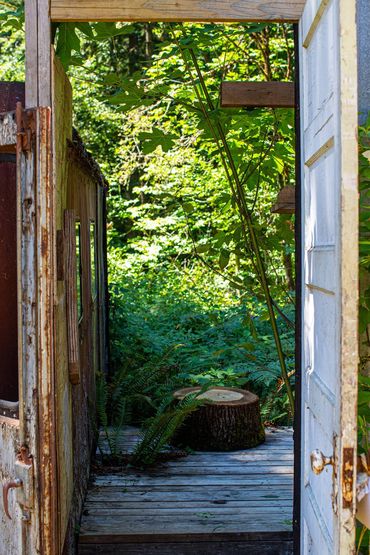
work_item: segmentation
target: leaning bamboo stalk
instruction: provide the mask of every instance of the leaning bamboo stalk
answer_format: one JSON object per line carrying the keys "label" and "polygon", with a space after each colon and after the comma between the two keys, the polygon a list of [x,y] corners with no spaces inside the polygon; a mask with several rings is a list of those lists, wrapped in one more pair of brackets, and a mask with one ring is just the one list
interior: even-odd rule
{"label": "leaning bamboo stalk", "polygon": [[248,208],[243,189],[223,128],[219,122],[216,123],[216,129],[208,113],[194,78],[188,61],[185,52],[189,52],[203,93],[210,111],[215,110],[212,100],[210,96],[197,60],[193,50],[187,47],[183,48],[175,36],[176,41],[181,53],[186,69],[189,74],[196,95],[201,107],[204,116],[216,143],[227,178],[234,197],[239,209],[245,243],[247,246],[247,230],[251,241],[253,251],[255,255],[257,272],[264,293],[277,352],[283,380],[286,388],[292,414],[294,417],[294,398],[286,365],[285,358],[282,346],[266,272],[253,222],[252,217]]}

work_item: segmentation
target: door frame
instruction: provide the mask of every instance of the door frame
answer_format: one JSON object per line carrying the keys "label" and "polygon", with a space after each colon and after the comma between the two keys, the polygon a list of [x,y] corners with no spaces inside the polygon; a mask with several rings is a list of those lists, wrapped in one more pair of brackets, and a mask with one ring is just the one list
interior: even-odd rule
{"label": "door frame", "polygon": [[[300,547],[300,511],[301,467],[301,419],[302,325],[302,265],[301,240],[302,236],[301,197],[301,176],[302,164],[300,140],[300,102],[298,24],[306,0],[291,0],[283,15],[274,13],[272,8],[266,11],[266,0],[246,0],[247,9],[251,10],[249,16],[242,16],[229,1],[225,4],[229,6],[229,15],[225,18],[225,10],[218,3],[214,11],[206,17],[186,16],[180,10],[179,15],[174,14],[167,18],[153,14],[151,21],[208,21],[231,22],[264,21],[268,23],[286,21],[294,24],[295,44],[295,92],[296,96],[295,117],[296,141],[296,209],[295,242],[296,260],[296,343],[295,347],[296,357],[294,442],[294,512],[293,519],[294,553],[298,555]],[[51,108],[52,100],[51,76],[52,72],[52,22],[56,19],[55,4],[73,4],[73,0],[25,0],[26,42],[26,108],[42,106]],[[51,428],[47,439],[47,446],[53,460],[56,460],[56,447],[53,438],[55,430],[55,408],[52,402],[54,395],[54,374],[52,344],[43,344],[47,354],[46,358],[51,364],[47,369],[45,365],[44,380],[49,376],[49,384],[50,404],[47,411],[51,417]],[[95,0],[93,3],[96,8],[93,17],[79,16],[76,10],[72,10],[69,17],[64,17],[62,21],[146,21],[149,17],[140,17],[140,6],[135,7],[135,15],[115,18],[104,17],[106,10],[105,0]],[[57,528],[52,526],[51,534],[45,534],[41,527],[45,555],[54,554],[53,546],[58,545]],[[44,495],[52,497],[55,477],[44,483]],[[55,296],[53,276],[49,279],[45,279],[45,284],[50,290],[51,299]],[[321,0],[319,11],[326,8],[327,0]],[[140,0],[133,0],[134,4],[140,4]],[[53,185],[49,191],[53,197]],[[194,0],[195,4],[199,7],[198,0]],[[260,16],[261,11],[267,15]],[[215,13],[220,8],[220,14]],[[161,5],[161,0],[156,1]]]}
{"label": "door frame", "polygon": [[295,194],[295,290],[295,373],[295,405],[293,431],[294,453],[294,475],[293,498],[293,551],[294,555],[300,555],[301,535],[301,482],[302,452],[301,448],[302,404],[302,389],[301,385],[302,369],[302,262],[302,180],[301,131],[300,100],[300,67],[299,44],[299,33],[298,24],[294,24],[295,82]]}

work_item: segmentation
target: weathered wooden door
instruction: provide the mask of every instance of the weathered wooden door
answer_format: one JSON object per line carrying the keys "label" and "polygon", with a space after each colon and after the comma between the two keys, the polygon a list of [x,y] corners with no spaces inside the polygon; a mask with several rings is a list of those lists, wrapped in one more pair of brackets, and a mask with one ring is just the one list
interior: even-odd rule
{"label": "weathered wooden door", "polygon": [[299,28],[300,79],[301,83],[302,212],[302,248],[303,270],[302,275],[302,435],[301,522],[301,550],[303,554],[329,555],[354,553],[355,515],[357,351],[358,240],[357,151],[357,97],[355,0],[307,0]]}
{"label": "weathered wooden door", "polygon": [[[17,336],[18,350],[18,402],[5,405],[2,401],[2,409],[11,409],[8,417],[1,416],[1,455],[0,472],[3,484],[2,504],[0,514],[3,527],[0,539],[0,551],[12,555],[46,553],[45,547],[50,541],[54,528],[55,502],[52,494],[55,472],[55,459],[50,447],[53,432],[52,383],[46,370],[49,366],[53,331],[50,325],[53,303],[50,287],[45,287],[53,267],[51,249],[52,242],[51,215],[52,196],[49,191],[51,172],[51,113],[49,108],[39,108],[25,111],[19,103],[16,112],[8,112],[0,117],[0,152],[14,159],[15,164],[14,179],[15,198],[14,222],[16,270],[17,310],[18,326],[12,332]],[[39,301],[41,308],[36,309]]]}

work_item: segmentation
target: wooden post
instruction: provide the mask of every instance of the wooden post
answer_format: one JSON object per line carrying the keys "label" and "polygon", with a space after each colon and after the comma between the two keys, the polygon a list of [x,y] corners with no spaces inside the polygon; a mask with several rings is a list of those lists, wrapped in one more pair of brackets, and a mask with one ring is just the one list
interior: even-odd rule
{"label": "wooden post", "polygon": [[[56,437],[54,343],[55,339],[54,310],[56,279],[55,190],[52,162],[53,154],[51,119],[51,28],[49,0],[25,0],[26,60],[26,108],[36,108],[35,169],[33,186],[34,196],[33,213],[34,223],[33,236],[30,232],[30,241],[34,242],[34,257],[26,261],[31,266],[28,278],[24,282],[22,294],[24,299],[36,291],[36,300],[33,308],[34,320],[22,323],[25,338],[33,335],[36,339],[35,345],[24,342],[23,346],[25,365],[21,370],[26,389],[23,393],[24,411],[20,420],[21,437],[25,438],[34,460],[35,489],[37,493],[35,503],[40,519],[39,525],[34,511],[24,533],[24,553],[34,553],[37,549],[45,555],[60,555],[60,545],[58,509],[57,455]],[[29,363],[33,359],[35,363],[34,367]]]}
{"label": "wooden post", "polygon": [[25,20],[26,42],[26,107],[51,106],[51,33],[50,4],[49,0],[25,0]]}

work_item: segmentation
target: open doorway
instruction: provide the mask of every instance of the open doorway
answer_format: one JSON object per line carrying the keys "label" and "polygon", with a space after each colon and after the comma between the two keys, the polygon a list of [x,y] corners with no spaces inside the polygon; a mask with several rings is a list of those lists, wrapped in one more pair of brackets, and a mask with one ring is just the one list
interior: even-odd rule
{"label": "open doorway", "polygon": [[[62,214],[66,210],[65,169],[69,164],[66,139],[72,140],[71,112],[70,87],[62,71],[57,76],[51,44],[58,29],[58,53],[65,61],[73,55],[75,64],[81,63],[79,33],[100,40],[116,30],[110,25],[96,26],[72,23],[77,17],[82,21],[155,20],[185,21],[190,20],[268,21],[285,19],[299,23],[298,51],[302,62],[301,131],[302,158],[299,164],[303,179],[302,200],[304,217],[302,239],[302,350],[302,423],[296,426],[302,434],[302,477],[295,472],[295,482],[302,513],[300,538],[303,551],[335,553],[354,551],[356,496],[353,472],[356,459],[356,393],[357,343],[353,341],[358,313],[358,204],[356,178],[358,173],[355,136],[357,127],[356,76],[355,4],[340,0],[319,3],[312,0],[283,4],[277,14],[272,3],[200,5],[196,2],[177,5],[168,13],[168,3],[156,2],[149,18],[147,6],[122,5],[84,2],[84,6],[74,6],[73,0],[26,3],[26,111],[19,109],[17,123],[9,112],[1,122],[1,147],[18,144],[19,183],[28,176],[25,187],[20,187],[20,222],[35,222],[35,226],[19,226],[22,279],[22,303],[18,304],[20,371],[20,419],[1,417],[1,441],[5,440],[7,460],[1,462],[1,475],[7,478],[4,499],[4,516],[8,489],[18,487],[19,516],[0,538],[4,545],[22,540],[22,552],[33,552],[39,544],[45,553],[62,549],[68,518],[73,531],[83,492],[83,483],[88,474],[88,452],[80,440],[89,411],[95,407],[83,383],[78,385],[78,315],[76,302],[73,350],[67,344],[67,304],[73,291],[78,293],[77,271],[70,272],[71,282],[61,278],[64,240]],[[82,320],[92,325],[94,308],[92,273],[97,266],[91,257],[95,235],[87,221],[83,240],[75,225],[70,227],[67,254],[85,244],[81,251],[81,269],[85,268],[88,286],[79,287],[85,300]],[[5,25],[21,32],[23,8],[5,15]],[[93,386],[93,353],[88,352],[86,370]],[[8,432],[12,427],[17,435],[18,458]],[[76,464],[76,448],[84,452],[87,464]],[[87,345],[92,336],[87,328],[83,332]],[[73,401],[81,392],[81,402],[73,406]],[[82,432],[80,436],[73,437],[73,431]],[[14,533],[22,525],[23,534]],[[9,70],[14,79],[15,66]],[[82,409],[84,423],[79,422]],[[75,263],[78,256],[69,256]]]}
{"label": "open doorway", "polygon": [[[275,550],[290,549],[292,529],[293,442],[292,435],[293,412],[270,325],[265,284],[261,283],[261,263],[273,305],[289,383],[294,388],[294,295],[294,220],[295,170],[294,99],[289,108],[272,108],[255,96],[250,101],[225,101],[222,109],[222,82],[294,80],[294,44],[292,27],[281,25],[185,25],[138,24],[120,27],[107,52],[103,46],[87,44],[85,53],[91,66],[90,87],[96,91],[86,94],[86,69],[71,68],[77,122],[86,122],[81,131],[87,146],[107,169],[111,188],[108,203],[108,256],[110,268],[110,378],[100,375],[97,382],[97,407],[102,428],[97,461],[95,486],[88,496],[81,528],[80,549],[87,552],[102,534],[98,520],[108,532],[109,497],[116,505],[113,529],[105,535],[105,544],[119,531],[120,540],[131,543],[140,531],[150,544],[167,537],[168,548],[190,531],[216,538],[225,533],[229,541],[244,533],[239,549],[260,549],[270,544]],[[268,427],[265,444],[262,439],[240,454],[227,445],[232,429],[214,451],[226,453],[186,456],[185,448],[199,449],[199,427],[194,426],[191,440],[175,441],[176,434],[168,433],[176,418],[182,418],[172,399],[173,391],[186,387],[212,388],[219,387],[251,391],[261,398],[261,421]],[[120,498],[123,482],[133,499],[113,499],[112,478]],[[248,217],[252,220],[259,258],[249,237]],[[134,454],[141,430],[149,430],[149,434]],[[242,192],[234,190],[233,166],[238,176]],[[128,462],[141,470],[123,470]],[[172,409],[177,415],[166,421]]]}
{"label": "open doorway", "polygon": [[[157,541],[189,551],[200,540],[203,550],[212,550],[218,541],[221,549],[291,551],[293,490],[293,409],[268,320],[270,302],[277,320],[277,333],[291,390],[294,385],[294,213],[295,209],[294,68],[293,27],[286,25],[136,25],[102,26],[110,40],[92,43],[84,26],[75,30],[85,42],[78,60],[57,35],[54,86],[54,125],[65,124],[55,149],[58,200],[56,225],[57,269],[56,343],[61,346],[67,334],[68,353],[56,350],[58,486],[59,528],[68,553],[71,524],[79,516],[92,438],[89,415],[95,404],[101,429],[95,462],[96,486],[89,492],[81,525],[80,550],[89,552],[102,534],[97,522],[103,523],[105,545],[116,535],[133,549],[138,530],[143,533],[147,549],[156,548]],[[108,253],[110,276],[110,372],[107,377],[104,318],[105,267],[103,222],[106,181],[71,125],[70,90],[60,60],[69,71],[74,90],[75,124],[111,183],[108,210]],[[106,526],[111,500],[127,528]],[[197,415],[216,406],[225,410],[222,417],[207,415],[207,427]],[[186,388],[199,388],[195,395],[175,402],[173,393]],[[134,489],[122,501],[120,477]],[[112,493],[110,475],[119,479],[112,500],[104,497]],[[72,414],[72,428],[65,427],[64,409],[67,419]],[[70,408],[65,401],[65,390],[71,390]],[[74,483],[67,479],[72,463]],[[91,26],[95,39],[101,27]],[[93,66],[88,79],[85,64]],[[20,99],[13,95],[9,109]],[[74,500],[70,514],[67,498]],[[144,512],[142,525],[137,518]],[[95,398],[94,372],[97,377]]]}

